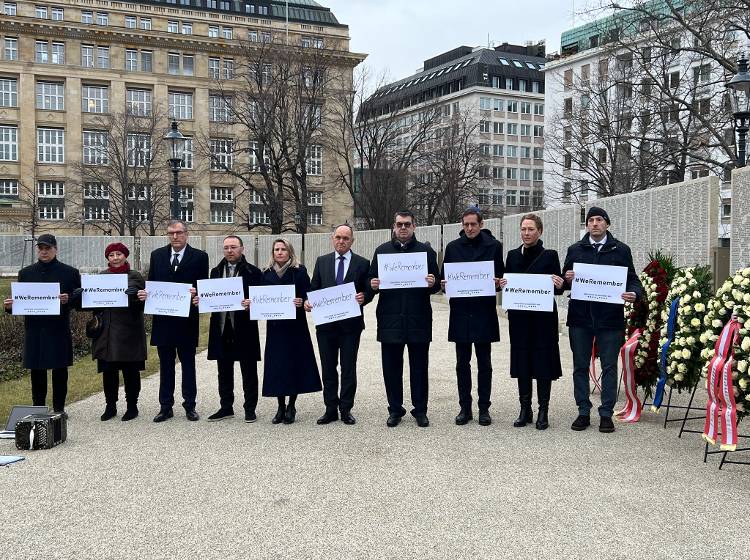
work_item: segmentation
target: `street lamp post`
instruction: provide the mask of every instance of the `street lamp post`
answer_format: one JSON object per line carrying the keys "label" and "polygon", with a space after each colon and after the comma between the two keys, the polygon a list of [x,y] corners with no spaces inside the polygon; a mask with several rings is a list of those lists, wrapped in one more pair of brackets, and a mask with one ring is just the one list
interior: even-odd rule
{"label": "street lamp post", "polygon": [[748,57],[742,52],[738,58],[738,71],[726,85],[729,91],[729,98],[736,131],[738,135],[737,150],[737,158],[736,163],[737,167],[744,167],[746,163],[746,150],[747,134],[750,129],[750,75],[748,72]]}
{"label": "street lamp post", "polygon": [[173,175],[173,179],[171,191],[171,215],[172,219],[180,219],[180,201],[178,181],[178,176],[183,160],[185,137],[179,132],[177,120],[173,120],[169,131],[164,138],[168,143],[170,150],[169,165]]}

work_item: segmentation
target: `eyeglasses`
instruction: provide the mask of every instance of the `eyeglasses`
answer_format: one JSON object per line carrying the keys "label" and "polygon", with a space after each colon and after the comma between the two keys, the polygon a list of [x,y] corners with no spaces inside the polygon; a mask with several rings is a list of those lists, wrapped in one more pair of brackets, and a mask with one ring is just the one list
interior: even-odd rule
{"label": "eyeglasses", "polygon": [[395,228],[398,229],[407,229],[413,226],[412,222],[403,223],[405,222],[396,222],[395,224]]}

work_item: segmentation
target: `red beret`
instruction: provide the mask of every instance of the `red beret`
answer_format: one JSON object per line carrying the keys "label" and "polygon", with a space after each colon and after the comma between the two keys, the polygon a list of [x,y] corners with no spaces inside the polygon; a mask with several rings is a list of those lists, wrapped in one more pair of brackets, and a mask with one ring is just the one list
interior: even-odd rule
{"label": "red beret", "polygon": [[115,242],[117,243],[112,243],[107,246],[105,250],[105,258],[107,258],[110,253],[114,251],[119,251],[127,257],[129,256],[129,251],[127,247],[123,244],[119,242]]}

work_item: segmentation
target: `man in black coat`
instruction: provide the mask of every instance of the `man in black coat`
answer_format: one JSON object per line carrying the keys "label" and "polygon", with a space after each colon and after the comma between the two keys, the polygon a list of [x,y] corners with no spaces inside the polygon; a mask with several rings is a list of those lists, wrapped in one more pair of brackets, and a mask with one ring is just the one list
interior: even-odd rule
{"label": "man in black coat", "polygon": [[[316,331],[321,364],[325,413],[316,422],[321,425],[330,423],[338,419],[339,409],[342,422],[348,425],[356,424],[351,412],[355,397],[357,382],[356,366],[361,334],[364,328],[364,317],[360,316],[317,326]],[[357,303],[362,307],[372,299],[372,292],[368,289],[370,264],[368,260],[352,252],[351,247],[354,241],[353,228],[346,223],[335,228],[332,234],[334,252],[317,257],[310,289],[312,291],[352,282],[355,286]],[[341,370],[341,391],[339,397],[337,364],[340,356]],[[311,311],[311,305],[305,301],[305,310]]]}
{"label": "man in black coat", "polygon": [[393,227],[394,239],[376,248],[371,264],[369,276],[371,289],[379,292],[380,282],[377,255],[426,252],[428,273],[425,277],[427,288],[399,288],[380,291],[376,314],[378,323],[377,330],[377,339],[381,344],[382,366],[389,408],[388,427],[396,427],[406,412],[403,406],[403,362],[404,346],[408,347],[409,355],[410,383],[413,408],[411,412],[420,427],[430,426],[427,414],[429,348],[432,336],[432,313],[430,296],[440,290],[440,277],[436,253],[431,247],[418,241],[415,236],[416,221],[413,213],[407,210],[396,213]]}
{"label": "man in black coat", "polygon": [[[173,417],[175,378],[175,358],[179,356],[182,373],[182,388],[183,404],[188,420],[197,421],[199,417],[195,409],[197,393],[195,363],[195,351],[198,344],[199,330],[199,316],[197,308],[191,306],[189,317],[178,317],[154,315],[152,323],[151,345],[157,347],[160,363],[160,387],[159,392],[160,412],[154,417],[154,422],[162,422]],[[167,227],[169,245],[154,250],[151,254],[147,281],[156,281],[192,284],[191,293],[195,297],[197,280],[208,278],[208,257],[206,253],[188,245],[188,232],[186,223],[180,220],[171,220]],[[144,289],[138,292],[139,299],[145,301],[149,295]]]}
{"label": "man in black coat", "polygon": [[[233,417],[234,389],[234,363],[239,361],[243,385],[245,422],[251,423],[257,420],[255,410],[258,399],[258,387],[257,364],[261,357],[258,327],[257,321],[250,320],[248,311],[243,310],[225,312],[215,312],[211,313],[208,346],[208,360],[217,360],[220,410],[208,417],[208,421],[217,421]],[[247,287],[260,285],[262,281],[261,271],[245,259],[243,241],[238,236],[230,235],[223,240],[223,251],[224,257],[210,273],[210,279],[241,277],[243,286],[243,292],[247,297]],[[192,301],[196,306],[200,303],[197,295]]]}
{"label": "man in black coat", "polygon": [[[585,430],[590,424],[590,412],[592,405],[590,400],[589,371],[593,343],[595,338],[602,366],[600,420],[599,432],[610,433],[614,431],[612,417],[617,395],[617,361],[619,352],[624,340],[624,306],[617,304],[576,300],[571,299],[568,308],[567,323],[574,364],[574,393],[579,414],[570,428],[577,431]],[[579,241],[568,248],[563,269],[566,287],[570,288],[574,278],[573,264],[579,263],[628,267],[626,290],[622,295],[623,302],[635,302],[642,294],[642,287],[634,268],[631,251],[626,244],[616,239],[607,231],[611,221],[606,211],[597,207],[591,207],[586,216],[587,234]]]}
{"label": "man in black coat", "polygon": [[[465,425],[472,419],[471,372],[470,363],[473,343],[477,360],[477,372],[479,424],[485,426],[491,424],[491,417],[489,413],[492,375],[491,352],[491,343],[499,341],[499,328],[496,301],[494,295],[481,297],[451,298],[448,340],[456,343],[456,368],[460,410],[455,420],[457,425]],[[494,282],[496,291],[504,272],[502,244],[496,239],[489,230],[483,229],[482,215],[478,207],[469,207],[462,215],[462,230],[457,238],[446,245],[443,263],[493,261],[494,265]],[[441,272],[441,285],[444,290],[446,283],[444,269]]]}
{"label": "man in black coat", "polygon": [[[37,262],[19,271],[18,282],[56,282],[60,284],[60,315],[24,316],[25,331],[23,353],[23,366],[31,370],[32,401],[35,406],[45,406],[47,391],[47,370],[52,369],[52,399],[54,411],[63,413],[67,394],[68,367],[73,363],[72,335],[70,325],[70,311],[74,306],[74,302],[79,301],[81,290],[80,274],[78,270],[57,260],[57,244],[55,236],[51,234],[42,234],[37,240]],[[3,304],[7,312],[12,312],[12,299],[6,299]]]}

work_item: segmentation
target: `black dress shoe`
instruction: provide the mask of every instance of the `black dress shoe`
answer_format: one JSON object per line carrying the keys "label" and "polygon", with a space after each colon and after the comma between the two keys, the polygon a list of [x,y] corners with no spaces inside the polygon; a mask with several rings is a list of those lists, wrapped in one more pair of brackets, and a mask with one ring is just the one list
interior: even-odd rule
{"label": "black dress shoe", "polygon": [[416,420],[418,426],[423,428],[429,426],[429,420],[426,414],[415,414],[414,416]]}
{"label": "black dress shoe", "polygon": [[399,425],[397,424],[400,424],[402,418],[400,415],[396,414],[390,414],[388,418],[386,423],[388,427],[395,427]]}
{"label": "black dress shoe", "polygon": [[321,417],[317,419],[317,425],[325,425],[338,420],[338,414],[336,410],[327,410]]}
{"label": "black dress shoe", "polygon": [[570,428],[575,431],[582,431],[590,426],[590,415],[580,415],[574,420]]}
{"label": "black dress shoe", "polygon": [[286,406],[284,405],[280,405],[277,410],[277,412],[273,418],[272,419],[272,424],[278,424],[283,422],[286,410]]}
{"label": "black dress shoe", "polygon": [[100,416],[101,421],[105,421],[109,420],[113,418],[117,415],[117,409],[115,405],[106,405],[104,413]]}
{"label": "black dress shoe", "polygon": [[163,409],[154,417],[153,421],[157,423],[163,422],[173,417],[173,411],[170,407],[169,409]]}
{"label": "black dress shoe", "polygon": [[291,424],[295,422],[296,414],[296,409],[294,405],[287,405],[283,420],[283,424]]}
{"label": "black dress shoe", "polygon": [[351,411],[341,411],[341,420],[344,424],[349,425],[354,425],[356,422],[355,418],[354,418],[350,412]]}
{"label": "black dress shoe", "polygon": [[454,420],[457,425],[466,425],[469,421],[473,419],[473,415],[472,414],[471,409],[465,408],[461,408],[459,413]]}
{"label": "black dress shoe", "polygon": [[600,417],[600,422],[599,431],[603,433],[611,433],[615,431],[615,427],[611,417],[604,417]]}
{"label": "black dress shoe", "polygon": [[139,411],[137,406],[128,406],[126,411],[123,415],[121,419],[123,421],[129,421],[134,419],[139,416]]}
{"label": "black dress shoe", "polygon": [[482,426],[488,426],[492,423],[492,419],[490,415],[488,410],[480,410],[479,412],[478,423]]}
{"label": "black dress shoe", "polygon": [[253,411],[246,411],[245,414],[244,419],[245,423],[253,423],[257,421],[257,417],[255,412]]}
{"label": "black dress shoe", "polygon": [[212,422],[220,421],[226,419],[234,417],[233,409],[219,409],[217,412],[211,415],[207,419],[207,421]]}
{"label": "black dress shoe", "polygon": [[544,430],[549,427],[548,418],[548,410],[547,406],[540,406],[538,410],[537,418],[536,423],[536,430]]}
{"label": "black dress shoe", "polygon": [[199,416],[195,409],[186,409],[186,416],[187,420],[192,421],[197,421],[199,420]]}

